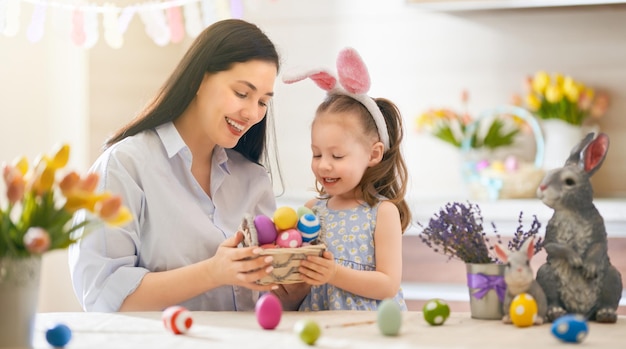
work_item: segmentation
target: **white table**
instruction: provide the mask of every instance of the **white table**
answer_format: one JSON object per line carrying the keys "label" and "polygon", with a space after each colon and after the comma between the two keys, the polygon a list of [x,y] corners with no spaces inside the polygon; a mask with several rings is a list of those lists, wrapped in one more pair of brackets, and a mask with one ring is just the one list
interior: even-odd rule
{"label": "white table", "polygon": [[[156,349],[163,348],[174,349],[197,348],[209,349],[218,348],[236,349],[241,348],[312,348],[302,342],[292,331],[295,321],[306,317],[313,319],[322,327],[322,334],[316,344],[315,348],[425,348],[536,349],[573,347],[559,341],[550,332],[551,324],[522,328],[504,324],[497,320],[474,320],[465,313],[454,313],[443,326],[430,326],[424,321],[421,312],[403,312],[403,324],[399,335],[394,337],[382,336],[376,324],[376,312],[329,311],[325,312],[285,312],[278,327],[273,330],[264,330],[257,323],[253,312],[192,312],[194,323],[188,334],[175,335],[166,331],[161,321],[161,312],[121,313],[41,313],[37,315],[34,348],[52,348],[45,340],[45,332],[49,324],[64,323],[74,331],[72,339],[66,348],[105,349],[144,348]],[[616,324],[602,324],[591,322],[589,334],[580,347],[605,349],[626,347],[626,317],[620,317]]]}

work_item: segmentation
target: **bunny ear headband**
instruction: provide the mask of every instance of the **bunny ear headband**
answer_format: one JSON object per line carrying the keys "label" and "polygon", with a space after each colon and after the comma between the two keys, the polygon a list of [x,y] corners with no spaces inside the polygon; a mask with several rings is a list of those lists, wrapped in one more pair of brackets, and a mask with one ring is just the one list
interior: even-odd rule
{"label": "bunny ear headband", "polygon": [[339,94],[348,96],[356,100],[366,107],[373,118],[377,127],[380,140],[384,144],[385,150],[389,149],[389,138],[386,125],[385,120],[378,106],[374,100],[366,94],[370,87],[370,80],[367,68],[358,53],[353,48],[345,48],[339,54],[337,60],[337,68],[339,79],[339,84],[337,84],[337,78],[331,73],[323,69],[316,69],[283,77],[283,81],[288,84],[294,83],[309,78],[313,80],[316,84],[330,95],[335,94]]}

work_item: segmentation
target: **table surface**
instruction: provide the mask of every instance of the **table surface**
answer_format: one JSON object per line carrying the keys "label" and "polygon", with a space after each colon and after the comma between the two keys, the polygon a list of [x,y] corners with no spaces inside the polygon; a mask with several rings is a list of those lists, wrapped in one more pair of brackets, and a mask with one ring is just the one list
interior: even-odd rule
{"label": "table surface", "polygon": [[[33,343],[35,348],[51,349],[45,338],[45,332],[48,326],[63,322],[73,330],[73,336],[66,348],[87,348],[92,349],[157,348],[312,348],[302,342],[293,332],[293,325],[300,319],[309,318],[317,322],[323,331],[314,347],[321,348],[475,348],[521,349],[534,348],[566,348],[567,344],[561,342],[551,334],[551,324],[521,328],[504,324],[498,320],[478,320],[470,318],[469,313],[455,313],[441,326],[430,326],[424,321],[421,312],[404,312],[401,330],[397,336],[389,337],[381,334],[376,323],[377,312],[339,311],[318,312],[284,312],[278,327],[273,330],[264,330],[258,324],[253,312],[192,312],[193,326],[185,335],[175,335],[166,331],[161,320],[161,312],[111,313],[81,313],[77,312],[41,313],[37,314]],[[621,316],[616,324],[589,323],[589,333],[581,346],[605,349],[626,347],[626,317]]]}

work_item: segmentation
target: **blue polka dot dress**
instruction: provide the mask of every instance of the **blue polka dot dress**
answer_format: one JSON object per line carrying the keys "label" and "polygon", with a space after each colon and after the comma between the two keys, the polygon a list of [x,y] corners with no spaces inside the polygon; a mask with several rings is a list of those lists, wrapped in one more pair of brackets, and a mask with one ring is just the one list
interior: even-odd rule
{"label": "blue polka dot dress", "polygon": [[[365,205],[345,210],[334,210],[327,208],[327,200],[320,200],[315,203],[314,208],[325,226],[325,234],[320,238],[326,245],[328,250],[333,253],[336,263],[357,270],[374,271],[376,262],[375,257],[374,234],[378,204],[373,207]],[[305,311],[334,310],[376,310],[381,301],[359,296],[329,284],[312,286],[311,290],[300,306],[300,310]],[[407,310],[406,304],[401,289],[394,298],[402,310]]]}

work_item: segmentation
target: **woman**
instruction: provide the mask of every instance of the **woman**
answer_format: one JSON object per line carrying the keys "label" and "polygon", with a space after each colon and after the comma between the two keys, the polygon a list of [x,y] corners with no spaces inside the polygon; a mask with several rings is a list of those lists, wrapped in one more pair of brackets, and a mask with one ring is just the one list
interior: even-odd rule
{"label": "woman", "polygon": [[138,117],[115,133],[106,144],[107,148],[91,168],[101,175],[101,186],[122,196],[136,219],[122,229],[105,228],[90,232],[70,249],[70,266],[74,289],[84,309],[88,311],[137,311],[160,310],[177,303],[191,310],[253,310],[259,291],[278,289],[277,285],[260,286],[254,282],[271,272],[271,257],[258,258],[259,248],[237,248],[243,237],[237,230],[244,213],[272,215],[276,205],[271,181],[266,168],[261,165],[267,158],[268,111],[279,66],[279,58],[273,43],[254,25],[241,20],[225,20],[213,24],[200,34],[155,98]]}

